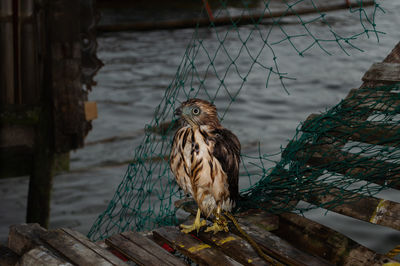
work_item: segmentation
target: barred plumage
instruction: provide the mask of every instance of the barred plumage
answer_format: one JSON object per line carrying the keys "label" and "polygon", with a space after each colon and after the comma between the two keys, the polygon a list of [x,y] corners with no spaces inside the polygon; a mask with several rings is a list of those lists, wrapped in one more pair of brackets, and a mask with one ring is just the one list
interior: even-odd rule
{"label": "barred plumage", "polygon": [[177,109],[176,113],[181,116],[181,121],[183,125],[176,133],[174,137],[170,158],[170,166],[178,184],[187,194],[191,194],[197,203],[200,210],[207,218],[211,213],[219,214],[220,210],[231,211],[239,195],[238,188],[238,178],[240,158],[240,143],[236,136],[230,131],[222,127],[218,119],[216,108],[214,105],[206,101],[198,99],[191,99],[181,104],[180,108]]}

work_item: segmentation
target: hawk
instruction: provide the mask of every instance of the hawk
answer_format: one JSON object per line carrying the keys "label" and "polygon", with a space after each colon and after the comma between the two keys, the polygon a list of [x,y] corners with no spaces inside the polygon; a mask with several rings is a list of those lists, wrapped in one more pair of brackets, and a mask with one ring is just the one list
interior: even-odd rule
{"label": "hawk", "polygon": [[198,232],[201,227],[206,225],[206,221],[199,218],[202,213],[207,218],[213,213],[215,217],[213,225],[207,228],[205,232],[212,231],[215,233],[223,230],[228,232],[227,222],[225,218],[221,215],[221,211],[231,211],[239,197],[238,184],[238,178],[241,146],[237,137],[229,130],[224,128],[220,123],[215,105],[200,99],[190,99],[180,105],[175,111],[175,115],[179,116],[182,124],[175,134],[173,141],[170,157],[170,167],[179,186],[183,189],[186,194],[192,195],[198,206],[197,214],[193,225],[181,225],[183,232],[188,233],[194,230]]}

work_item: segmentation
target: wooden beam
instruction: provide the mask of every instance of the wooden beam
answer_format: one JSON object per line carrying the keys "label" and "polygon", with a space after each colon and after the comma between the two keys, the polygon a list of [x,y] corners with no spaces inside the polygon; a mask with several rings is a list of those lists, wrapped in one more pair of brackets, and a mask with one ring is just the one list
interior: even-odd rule
{"label": "wooden beam", "polygon": [[364,109],[369,109],[380,112],[387,113],[400,112],[400,94],[387,91],[383,91],[378,88],[374,89],[352,89],[346,97],[342,104],[343,108],[353,108],[357,110]]}
{"label": "wooden beam", "polygon": [[[364,196],[356,193],[348,192],[334,188],[329,188],[328,186],[325,188],[326,194],[322,195],[311,194],[310,197],[304,200],[315,205],[328,209],[335,212],[368,222],[385,226],[398,230],[400,230],[400,203],[373,197]],[[337,196],[344,193],[346,198],[351,198],[355,200],[340,205],[328,204],[325,203],[333,202]],[[319,186],[324,190],[323,185]]]}
{"label": "wooden beam", "polygon": [[364,75],[362,79],[364,81],[377,81],[394,82],[392,83],[400,82],[400,64],[396,63],[387,63],[381,62],[383,63],[374,63],[370,68]]}
{"label": "wooden beam", "polygon": [[[296,155],[296,159],[316,168],[338,173],[343,175],[347,175],[352,178],[360,179],[395,189],[400,189],[400,184],[399,180],[400,176],[400,165],[398,164],[387,162],[371,157],[363,157],[363,156],[339,150],[334,145],[326,144],[302,144],[303,149],[298,151]],[[287,145],[297,145],[295,141]],[[386,169],[389,171],[383,171],[380,169]]]}
{"label": "wooden beam", "polygon": [[38,223],[43,227],[48,228],[49,223],[51,195],[53,179],[55,173],[56,157],[54,143],[53,124],[51,100],[50,99],[51,95],[49,91],[42,100],[43,102],[43,110],[39,119],[38,125],[36,128],[34,152],[32,163],[32,168],[30,176],[29,185],[26,221],[29,223]]}
{"label": "wooden beam", "polygon": [[7,104],[12,104],[15,102],[14,81],[14,77],[15,73],[14,69],[14,56],[15,52],[14,39],[13,16],[13,3],[16,1],[2,1],[2,8],[0,16],[0,42],[2,45],[2,49],[0,49],[0,105]]}
{"label": "wooden beam", "polygon": [[8,237],[8,247],[21,256],[30,250],[39,246],[44,245],[44,242],[40,239],[40,235],[46,232],[46,230],[38,224],[19,224],[10,226],[10,231]]}
{"label": "wooden beam", "polygon": [[279,214],[280,220],[280,228],[273,232],[277,235],[303,250],[321,257],[336,265],[382,265],[385,263],[396,262],[383,255],[378,254],[359,244],[347,237],[329,228],[301,216],[291,213]]}
{"label": "wooden beam", "polygon": [[[123,254],[127,258],[139,265],[168,265],[172,266],[174,264],[167,260],[163,260],[163,257],[158,257],[159,251],[152,252],[142,248],[141,246],[127,238],[122,235],[116,234],[118,235],[113,235],[105,240],[106,244]],[[162,248],[156,245],[156,249],[162,249]],[[178,265],[185,265],[181,262],[178,262]]]}
{"label": "wooden beam", "polygon": [[30,265],[36,265],[57,266],[70,266],[74,265],[70,263],[61,258],[56,256],[48,249],[42,246],[33,249],[24,254],[21,258],[18,265],[23,265],[21,266]]}
{"label": "wooden beam", "polygon": [[120,266],[126,265],[125,263],[110,252],[94,243],[90,241],[87,237],[76,231],[66,228],[61,228],[62,231],[68,235],[73,238],[78,242],[90,249],[104,259],[113,265]]}
{"label": "wooden beam", "polygon": [[[250,245],[247,241],[243,239],[239,236],[229,232],[219,232],[216,234],[211,233],[207,233],[201,230],[197,236],[203,242],[208,244],[214,248],[217,248],[240,263],[244,265],[265,265],[265,262]],[[274,258],[270,257],[270,261],[275,261],[275,265],[281,264],[278,262]],[[186,222],[191,223],[195,220],[194,219],[190,220]]]}
{"label": "wooden beam", "polygon": [[318,119],[319,124],[321,120],[326,124],[322,137],[333,138],[338,138],[339,142],[350,140],[355,141],[377,145],[388,146],[397,146],[400,141],[400,127],[396,124],[391,124],[368,121],[360,121],[355,119],[351,120],[340,119],[339,122],[337,119],[329,117],[324,118],[323,115],[311,114],[304,123],[301,129],[304,132],[313,132],[315,124],[314,125],[313,120]]}
{"label": "wooden beam", "polygon": [[203,265],[241,265],[240,263],[222,253],[220,250],[214,249],[209,245],[190,235],[182,232],[175,227],[167,226],[169,227],[165,227],[159,228],[153,231],[153,235],[155,240],[161,245],[165,243],[187,256],[197,263]]}
{"label": "wooden beam", "polygon": [[108,260],[101,256],[96,252],[85,245],[81,242],[76,240],[75,238],[60,229],[44,232],[40,237],[43,240],[55,250],[61,254],[66,258],[76,265],[115,265]]}
{"label": "wooden beam", "polygon": [[[300,250],[294,245],[289,244],[288,242],[268,231],[268,229],[273,229],[274,232],[278,227],[278,223],[273,217],[271,220],[271,215],[264,211],[258,210],[251,210],[245,212],[236,214],[237,219],[241,228],[259,245],[263,252],[275,258],[281,262],[290,265],[329,265],[329,262],[312,255],[306,253]],[[186,211],[194,215],[196,214],[196,210],[197,208],[193,199],[184,199],[174,203],[176,207],[181,207]],[[243,237],[235,227],[231,227],[233,233],[241,237]],[[265,223],[255,222],[254,221],[261,221],[263,216]],[[273,223],[267,227],[266,222],[271,222]]]}
{"label": "wooden beam", "polygon": [[[213,25],[217,26],[232,25],[233,22],[237,26],[251,24],[258,22],[258,24],[263,24],[262,21],[266,19],[279,18],[287,16],[294,16],[317,13],[320,12],[326,12],[349,8],[345,2],[340,2],[337,4],[319,6],[318,8],[310,7],[295,10],[295,13],[292,9],[268,13],[244,15],[223,17],[217,17],[212,21]],[[138,31],[161,30],[166,29],[192,28],[199,27],[209,27],[211,23],[208,17],[206,18],[199,18],[175,20],[152,22],[142,22],[106,25],[98,25],[97,28],[98,31],[108,32],[125,31],[131,30]],[[362,6],[365,7],[374,5],[376,1],[363,1]],[[360,7],[357,2],[352,8]]]}
{"label": "wooden beam", "polygon": [[129,232],[125,232],[121,234],[121,235],[137,245],[141,248],[152,254],[153,254],[159,258],[165,263],[173,265],[187,265],[173,255],[172,255],[163,248],[162,248],[154,242],[153,241],[137,232],[131,231]]}
{"label": "wooden beam", "polygon": [[[330,265],[330,262],[321,258],[317,255],[313,255],[303,251],[300,247],[298,243],[294,243],[290,244],[289,242],[275,234],[275,229],[273,233],[266,231],[259,227],[248,222],[243,219],[239,219],[239,223],[241,227],[260,247],[263,251],[272,256],[278,260],[288,265],[305,265],[309,266]],[[240,235],[240,233],[236,229],[232,229],[234,233]]]}

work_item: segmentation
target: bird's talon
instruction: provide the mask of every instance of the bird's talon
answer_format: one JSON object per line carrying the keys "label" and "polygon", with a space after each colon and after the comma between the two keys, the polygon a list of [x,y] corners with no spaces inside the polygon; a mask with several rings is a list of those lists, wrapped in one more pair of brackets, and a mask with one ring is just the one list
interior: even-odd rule
{"label": "bird's talon", "polygon": [[213,225],[207,228],[206,228],[205,232],[211,232],[211,231],[215,234],[221,231],[229,232],[228,223],[225,221],[221,221],[217,220]]}
{"label": "bird's talon", "polygon": [[182,224],[179,226],[183,229],[180,231],[187,234],[195,230],[197,231],[197,233],[199,232],[200,228],[206,226],[206,221],[204,220],[199,221],[195,220],[193,224],[189,225]]}

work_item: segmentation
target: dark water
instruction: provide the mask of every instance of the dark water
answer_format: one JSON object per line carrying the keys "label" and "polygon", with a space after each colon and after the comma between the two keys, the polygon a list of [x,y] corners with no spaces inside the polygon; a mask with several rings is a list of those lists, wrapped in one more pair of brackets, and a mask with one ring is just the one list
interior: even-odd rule
{"label": "dark water", "polygon": [[[90,100],[98,102],[99,118],[93,122],[93,128],[86,140],[86,147],[71,154],[71,172],[55,176],[51,217],[51,227],[71,227],[86,234],[97,216],[104,211],[116,188],[124,175],[128,162],[132,157],[133,151],[142,140],[144,126],[150,122],[154,114],[154,109],[160,102],[166,88],[174,77],[187,45],[193,34],[193,29],[184,30],[141,32],[125,32],[104,34],[98,37],[99,47],[98,54],[105,64],[96,77],[98,84],[89,96]],[[279,68],[297,80],[286,80],[287,94],[277,79],[270,79],[269,88],[265,88],[266,75],[264,71],[255,68],[249,77],[246,89],[242,91],[236,104],[232,106],[222,123],[237,134],[243,145],[245,153],[257,149],[259,143],[263,153],[272,154],[279,152],[293,135],[298,124],[307,118],[308,114],[321,112],[339,102],[352,88],[359,87],[363,75],[373,62],[379,62],[386,56],[400,39],[398,27],[400,23],[400,1],[388,0],[382,3],[386,13],[377,16],[378,29],[387,33],[378,42],[372,35],[370,39],[363,37],[354,43],[365,52],[354,49],[347,49],[351,56],[343,52],[334,43],[325,45],[332,55],[328,55],[319,49],[313,48],[303,57],[298,56],[291,46],[284,45],[278,50]],[[354,221],[338,216],[325,215],[316,209],[308,215],[348,235],[367,246],[380,252],[385,252],[400,242],[400,232],[364,223],[354,225]],[[0,241],[5,239],[10,224],[24,222],[28,181],[26,177],[0,180]],[[359,30],[359,21],[357,17],[349,17],[346,11],[337,11],[329,14],[333,17],[331,22],[345,34],[351,35]],[[215,35],[202,29],[202,37],[212,45],[217,43]],[[400,202],[400,194],[389,191],[378,196]],[[229,40],[230,50],[241,45],[233,35]],[[296,24],[288,23],[284,28],[289,32],[300,30]],[[216,102],[218,107],[224,108],[225,101],[217,98]],[[242,180],[241,188],[247,187],[247,180]],[[242,27],[241,32],[249,31],[248,27]],[[257,47],[256,41],[247,45]],[[235,83],[234,78],[230,82]]]}

